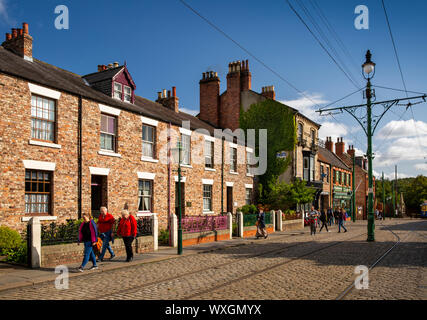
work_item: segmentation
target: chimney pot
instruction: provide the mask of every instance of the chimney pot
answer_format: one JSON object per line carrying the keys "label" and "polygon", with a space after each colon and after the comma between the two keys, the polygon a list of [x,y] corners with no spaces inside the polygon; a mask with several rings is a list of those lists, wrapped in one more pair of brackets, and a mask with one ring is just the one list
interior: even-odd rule
{"label": "chimney pot", "polygon": [[170,98],[171,96],[171,92],[169,89],[167,92],[167,98]]}
{"label": "chimney pot", "polygon": [[114,62],[113,65],[114,67],[118,67],[119,65],[119,63],[118,62]]}
{"label": "chimney pot", "polygon": [[176,88],[174,85],[172,88],[172,96],[175,97],[176,97]]}
{"label": "chimney pot", "polygon": [[29,32],[29,27],[28,23],[25,23],[24,21],[23,26],[23,32],[24,34],[28,34]]}
{"label": "chimney pot", "polygon": [[16,38],[17,36],[17,29],[16,28],[12,28],[12,38]]}
{"label": "chimney pot", "polygon": [[12,37],[13,36],[9,33],[6,33],[6,41],[10,40]]}
{"label": "chimney pot", "polygon": [[23,34],[23,30],[20,28],[18,28],[17,31],[18,31],[18,35],[21,36]]}
{"label": "chimney pot", "polygon": [[166,91],[168,90],[164,89],[163,90],[162,98],[166,98],[167,94],[166,96]]}
{"label": "chimney pot", "polygon": [[158,100],[160,100],[162,97],[162,92],[157,92],[158,96]]}

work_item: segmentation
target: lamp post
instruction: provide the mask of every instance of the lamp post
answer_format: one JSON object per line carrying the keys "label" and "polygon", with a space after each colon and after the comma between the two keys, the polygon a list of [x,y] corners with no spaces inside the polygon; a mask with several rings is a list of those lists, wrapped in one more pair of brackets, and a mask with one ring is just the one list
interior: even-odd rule
{"label": "lamp post", "polygon": [[366,91],[367,107],[367,132],[368,146],[367,150],[368,164],[368,218],[367,216],[368,224],[368,236],[367,241],[375,241],[374,233],[375,225],[373,205],[373,179],[372,156],[372,111],[371,100],[372,96],[371,83],[370,81],[373,77],[375,73],[375,64],[371,60],[371,54],[369,49],[366,54],[366,60],[362,67],[363,72],[362,73],[364,77],[367,81]]}
{"label": "lamp post", "polygon": [[178,209],[179,207],[178,214],[178,247],[177,251],[178,255],[181,255],[183,250],[182,247],[182,206],[181,202],[182,200],[181,179],[181,164],[182,145],[180,141],[177,142],[177,146],[176,148],[172,148],[172,152],[175,163],[178,163],[178,170],[177,168],[178,174]]}

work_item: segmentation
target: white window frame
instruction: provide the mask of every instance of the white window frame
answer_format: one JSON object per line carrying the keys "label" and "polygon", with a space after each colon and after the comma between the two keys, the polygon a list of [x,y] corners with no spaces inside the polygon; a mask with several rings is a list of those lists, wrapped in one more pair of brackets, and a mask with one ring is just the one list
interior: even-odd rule
{"label": "white window frame", "polygon": [[[123,100],[123,86],[122,84],[118,82],[114,82],[113,89],[113,97],[116,99],[124,101]],[[118,97],[116,96],[116,92],[119,92],[117,89],[116,91],[116,85],[120,86],[120,92],[120,97]]]}
{"label": "white window frame", "polygon": [[[202,193],[203,191],[203,212],[206,213],[211,213],[213,208],[213,185],[211,184],[203,184],[203,188]],[[210,189],[210,197],[205,197],[205,187],[209,187]],[[205,208],[205,199],[208,199],[209,201],[209,208]]]}
{"label": "white window frame", "polygon": [[[142,126],[142,137],[141,135],[142,143],[142,159],[155,159],[156,151],[156,136],[157,132],[156,131],[156,127],[143,123]],[[152,138],[153,136],[153,141],[144,140],[143,135],[144,126],[147,127],[151,128],[153,131]],[[144,144],[151,144],[152,148],[152,154],[151,156],[145,155],[144,154]]]}
{"label": "white window frame", "polygon": [[[238,155],[238,151],[237,147],[233,146],[232,147],[230,143],[230,173],[237,173],[238,167],[237,159]],[[235,152],[235,159],[233,158],[233,154],[232,150],[236,151]],[[234,166],[235,164],[235,168],[233,168]],[[236,170],[233,170],[234,169]]]}
{"label": "white window frame", "polygon": [[[209,140],[205,140],[204,145],[204,149],[205,167],[207,169],[214,169],[214,142]],[[209,167],[207,163],[207,158],[210,158],[211,163]],[[210,154],[207,154],[207,149],[210,149]],[[206,147],[209,146],[209,148]]]}
{"label": "white window frame", "polygon": [[[124,85],[123,86],[123,98],[125,102],[127,102],[131,103],[132,101],[132,91],[131,87]],[[129,89],[129,93],[126,92],[127,89]],[[126,99],[127,96],[129,96],[129,100]]]}

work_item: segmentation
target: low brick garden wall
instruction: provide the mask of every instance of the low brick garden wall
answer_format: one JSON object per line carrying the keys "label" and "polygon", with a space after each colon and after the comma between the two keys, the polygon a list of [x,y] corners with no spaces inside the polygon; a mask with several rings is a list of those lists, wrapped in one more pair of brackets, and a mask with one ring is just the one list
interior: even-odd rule
{"label": "low brick garden wall", "polygon": [[[65,244],[42,246],[41,249],[41,267],[54,267],[60,265],[81,262],[83,258],[84,244],[71,243],[73,244]],[[154,251],[154,236],[142,236],[136,238],[132,244],[134,253],[142,253]],[[124,256],[126,253],[124,244],[122,238],[117,238],[112,245],[114,253],[118,256]],[[104,257],[109,258],[109,254],[108,251]]]}
{"label": "low brick garden wall", "polygon": [[297,219],[293,220],[286,220],[282,222],[282,225],[283,231],[299,230],[304,229],[304,224],[302,220],[303,219]]}
{"label": "low brick garden wall", "polygon": [[228,229],[224,229],[226,230],[206,231],[199,232],[185,233],[183,235],[183,247],[197,244],[206,243],[225,240],[229,240],[230,238],[230,230]]}
{"label": "low brick garden wall", "polygon": [[[257,227],[255,226],[245,226],[243,229],[243,238],[254,237],[255,237],[257,229]],[[274,231],[273,224],[267,224],[266,227],[267,232],[269,233],[273,233]]]}

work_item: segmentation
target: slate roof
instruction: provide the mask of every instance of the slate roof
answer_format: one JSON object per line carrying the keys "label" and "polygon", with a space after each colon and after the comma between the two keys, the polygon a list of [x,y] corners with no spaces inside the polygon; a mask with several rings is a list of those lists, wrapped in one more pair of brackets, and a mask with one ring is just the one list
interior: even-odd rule
{"label": "slate roof", "polygon": [[119,66],[119,67],[103,70],[105,71],[97,72],[85,75],[82,77],[85,79],[91,84],[107,80],[110,80],[124,68],[124,66]]}
{"label": "slate roof", "polygon": [[[74,73],[70,72],[33,58],[33,62],[28,61],[0,46],[0,72],[23,79],[36,84],[69,93],[75,95],[80,95],[84,98],[144,116],[157,120],[165,122],[170,122],[175,125],[181,126],[183,120],[190,121],[190,128],[193,130],[200,128],[207,129],[212,136],[215,127],[189,114],[182,112],[176,112],[160,104],[136,95],[134,104],[121,101],[113,98],[98,91],[86,84],[83,77]],[[117,67],[109,70],[113,73]]]}
{"label": "slate roof", "polygon": [[331,164],[333,166],[346,170],[351,170],[351,168],[349,167],[334,153],[325,148],[319,146],[318,153],[318,159],[323,162]]}

